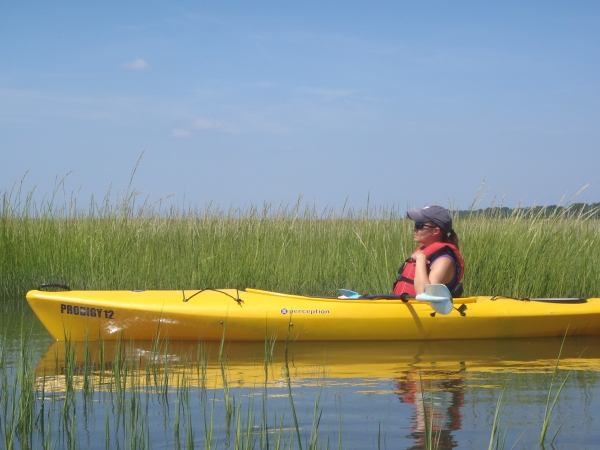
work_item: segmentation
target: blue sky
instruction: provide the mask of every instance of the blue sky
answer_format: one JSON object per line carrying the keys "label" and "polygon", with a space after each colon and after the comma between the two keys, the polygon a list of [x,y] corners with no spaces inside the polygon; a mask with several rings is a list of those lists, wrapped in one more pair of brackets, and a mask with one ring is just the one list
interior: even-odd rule
{"label": "blue sky", "polygon": [[[318,207],[363,207],[367,205],[417,207],[433,203],[468,208],[485,179],[483,206],[504,198],[504,205],[557,204],[600,176],[600,1],[471,2],[467,1],[411,2],[145,2],[0,2],[0,191],[8,190],[26,174],[25,189],[35,188],[38,196],[51,193],[56,178],[67,175],[66,192],[77,192],[82,201],[126,188],[138,157],[145,151],[132,185],[153,200],[170,195],[166,203],[203,207],[207,204],[242,207],[267,203],[294,205],[299,198]],[[582,192],[576,201],[600,202],[600,180]]]}

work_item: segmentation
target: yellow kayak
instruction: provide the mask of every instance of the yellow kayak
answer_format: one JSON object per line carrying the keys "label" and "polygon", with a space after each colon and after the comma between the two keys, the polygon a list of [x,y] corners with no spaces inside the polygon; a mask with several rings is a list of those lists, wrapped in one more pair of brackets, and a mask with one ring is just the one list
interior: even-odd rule
{"label": "yellow kayak", "polygon": [[535,299],[525,300],[484,296],[454,298],[450,314],[436,314],[429,303],[413,299],[406,301],[397,298],[349,299],[298,296],[251,289],[240,291],[233,289],[172,291],[60,291],[32,290],[26,295],[30,306],[54,339],[91,340],[133,339],[150,340],[157,337],[178,340],[220,340],[224,337],[229,341],[246,341],[285,340],[288,335],[290,340],[313,341],[373,340],[384,341],[455,339],[492,339],[530,337],[600,335],[600,298],[578,299]]}

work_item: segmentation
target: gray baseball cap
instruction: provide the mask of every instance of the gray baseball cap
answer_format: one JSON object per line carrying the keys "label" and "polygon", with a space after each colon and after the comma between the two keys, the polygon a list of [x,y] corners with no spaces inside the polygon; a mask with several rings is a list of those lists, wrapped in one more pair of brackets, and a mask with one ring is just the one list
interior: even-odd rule
{"label": "gray baseball cap", "polygon": [[412,210],[407,212],[407,216],[412,220],[416,222],[432,222],[441,228],[443,232],[450,232],[452,229],[452,219],[449,212],[446,208],[435,205],[427,206],[420,210]]}

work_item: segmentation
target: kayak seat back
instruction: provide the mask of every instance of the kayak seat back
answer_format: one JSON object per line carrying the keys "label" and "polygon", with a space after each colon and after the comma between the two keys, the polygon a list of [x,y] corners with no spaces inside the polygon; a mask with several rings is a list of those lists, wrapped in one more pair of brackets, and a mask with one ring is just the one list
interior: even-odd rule
{"label": "kayak seat back", "polygon": [[452,290],[451,292],[451,296],[454,298],[457,298],[462,296],[464,292],[464,288],[462,283],[458,283]]}

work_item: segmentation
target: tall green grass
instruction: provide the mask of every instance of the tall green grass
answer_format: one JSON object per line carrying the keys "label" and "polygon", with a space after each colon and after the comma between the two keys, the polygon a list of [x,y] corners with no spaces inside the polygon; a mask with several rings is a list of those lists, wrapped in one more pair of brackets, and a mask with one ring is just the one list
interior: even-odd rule
{"label": "tall green grass", "polygon": [[[334,416],[325,417],[323,402],[328,394],[322,396],[319,384],[310,391],[314,402],[303,393],[300,382],[292,390],[292,383],[300,379],[290,375],[289,336],[284,347],[284,380],[269,384],[266,371],[264,383],[224,390],[231,383],[226,346],[221,344],[213,358],[211,367],[216,378],[211,381],[207,375],[208,357],[204,343],[199,343],[197,352],[172,350],[168,341],[156,341],[150,345],[137,345],[132,341],[117,341],[108,355],[102,354],[104,346],[92,347],[92,341],[65,341],[64,348],[55,354],[55,369],[35,369],[31,345],[26,336],[22,336],[15,362],[7,364],[6,352],[0,348],[0,447],[8,449],[43,448],[88,448],[88,442],[107,448],[145,449],[163,445],[168,448],[295,449],[313,449],[330,448],[330,437],[338,436],[338,448],[355,448],[352,441],[343,439],[342,419],[347,417],[351,428],[365,419],[363,410],[353,411],[353,406],[342,406],[342,394],[334,401],[339,407],[339,429]],[[550,371],[528,381],[528,389],[542,385],[537,401],[531,401],[534,410],[539,410],[540,441],[544,441],[549,426],[556,429],[549,444],[556,438],[565,422],[580,420],[554,406],[573,404],[573,400],[564,400],[561,395],[567,379],[573,381],[569,371],[558,390],[553,386],[561,373],[557,359],[545,400],[545,392]],[[424,415],[424,448],[434,449],[443,447],[438,430],[443,426],[433,414],[440,405],[435,398],[441,387],[438,370],[434,370],[421,379],[421,404]],[[500,423],[506,424],[511,412],[505,410],[505,392],[512,391],[518,394],[510,402],[513,416],[528,405],[528,400],[519,398],[520,386],[511,379],[501,389],[490,430],[490,448],[504,448],[506,432],[500,434]],[[269,363],[268,340],[263,362],[258,354],[256,368]],[[380,427],[377,437],[378,449],[386,438]],[[472,399],[470,405],[464,404],[463,410],[477,409]],[[262,396],[262,405],[254,405],[256,396]],[[409,425],[405,420],[396,424],[402,428]],[[562,422],[552,427],[550,418]],[[490,389],[488,394],[493,395],[499,389]],[[505,368],[498,367],[498,373],[504,373]],[[512,429],[521,428],[513,421]],[[494,384],[480,387],[494,388]],[[272,395],[267,394],[267,384]]]}
{"label": "tall green grass", "polygon": [[[156,342],[157,351],[143,357],[135,352],[134,343],[120,341],[115,345],[113,358],[95,366],[88,360],[90,341],[67,342],[64,348],[65,354],[60,363],[58,354],[55,373],[35,374],[27,339],[23,338],[14,380],[9,380],[5,365],[0,368],[0,439],[7,450],[33,448],[87,448],[83,439],[93,433],[92,443],[98,448],[97,435],[102,434],[106,448],[148,449],[163,445],[172,448],[187,448],[276,449],[303,448],[298,422],[293,426],[298,436],[297,447],[293,446],[293,437],[283,413],[272,421],[264,408],[260,417],[255,416],[253,388],[245,392],[225,394],[221,387],[209,395],[206,385],[207,356],[203,353],[198,360],[187,354],[173,366],[169,364],[169,348],[167,344],[158,351],[160,343]],[[318,434],[321,412],[317,393],[311,425],[305,436],[309,449],[329,448],[323,446]],[[219,350],[218,363],[221,369],[223,387],[227,386],[227,356],[222,345]],[[158,434],[162,442],[156,443],[157,433],[150,430],[161,426],[172,432],[172,436]],[[163,425],[156,424],[156,404],[162,404]],[[162,372],[165,376],[151,377],[152,372]],[[83,351],[75,352],[75,346],[83,346]],[[95,384],[94,391],[89,388],[88,381]],[[198,374],[202,379],[193,379],[194,374]],[[234,406],[218,406],[225,402]]]}
{"label": "tall green grass", "polygon": [[[77,289],[146,289],[243,288],[250,287],[310,295],[335,296],[336,288],[345,287],[364,293],[390,292],[397,269],[414,248],[412,224],[393,209],[320,211],[309,205],[273,206],[223,210],[209,206],[203,210],[160,209],[160,205],[139,202],[135,192],[113,198],[109,195],[98,204],[93,200],[83,209],[71,196],[54,194],[49,200],[36,204],[30,195],[15,189],[0,193],[0,293],[4,305],[22,305],[23,293],[43,282],[61,282]],[[600,296],[600,222],[588,216],[568,214],[569,209],[552,211],[516,209],[511,216],[477,214],[455,219],[454,227],[461,239],[461,250],[466,261],[465,295],[548,296]]]}

